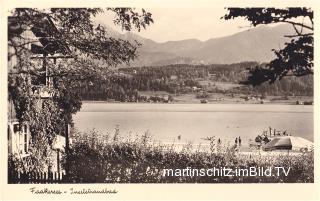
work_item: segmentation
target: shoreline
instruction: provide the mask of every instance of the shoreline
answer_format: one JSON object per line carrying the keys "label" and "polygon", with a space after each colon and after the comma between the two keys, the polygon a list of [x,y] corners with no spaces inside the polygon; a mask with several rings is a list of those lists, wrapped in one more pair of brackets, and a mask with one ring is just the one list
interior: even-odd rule
{"label": "shoreline", "polygon": [[[173,96],[174,100],[171,102],[148,102],[144,101],[138,102],[124,102],[112,100],[83,100],[82,103],[107,103],[114,104],[112,103],[119,104],[198,104],[202,105],[211,104],[228,104],[251,105],[313,105],[314,97],[304,96],[300,96],[290,97],[286,99],[280,96],[271,96],[265,99],[255,99],[245,100],[241,95],[237,95],[237,97],[232,97],[225,95],[221,94],[217,94],[217,97],[215,98],[199,99],[194,97],[194,94],[185,94],[178,96]],[[201,100],[205,100],[205,103],[201,103]]]}
{"label": "shoreline", "polygon": [[[118,104],[137,104],[156,105],[167,105],[182,104],[180,105],[186,104],[184,105],[190,104],[209,105],[217,105],[222,104],[226,105],[230,104],[234,105],[238,104],[239,105],[299,105],[290,102],[286,103],[282,102],[270,102],[262,104],[256,103],[251,103],[224,101],[220,101],[204,103],[186,102],[173,102],[169,103],[157,102],[158,103],[150,102],[126,102],[116,101],[98,100],[83,100],[82,103],[99,103]],[[308,104],[304,105],[305,104],[299,104],[302,106],[313,106],[313,104],[309,105]]]}

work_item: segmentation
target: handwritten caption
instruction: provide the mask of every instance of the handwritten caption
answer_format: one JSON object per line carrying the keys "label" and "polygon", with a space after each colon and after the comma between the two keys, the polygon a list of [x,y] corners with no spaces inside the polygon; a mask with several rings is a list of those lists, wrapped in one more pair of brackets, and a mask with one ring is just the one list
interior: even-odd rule
{"label": "handwritten caption", "polygon": [[68,190],[64,189],[46,188],[40,188],[32,187],[29,189],[32,194],[51,195],[61,195],[65,194],[76,195],[98,194],[116,194],[119,192],[115,189],[109,189],[105,188],[101,189],[83,188],[81,189],[69,188]]}

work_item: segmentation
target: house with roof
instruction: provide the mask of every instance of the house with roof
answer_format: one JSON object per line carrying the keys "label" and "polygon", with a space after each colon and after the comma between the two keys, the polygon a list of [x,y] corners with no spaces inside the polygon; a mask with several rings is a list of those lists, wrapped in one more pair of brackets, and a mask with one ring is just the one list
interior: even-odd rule
{"label": "house with roof", "polygon": [[[34,97],[40,110],[44,99],[52,98],[54,91],[51,78],[49,74],[49,70],[47,64],[48,60],[52,60],[55,64],[57,59],[64,59],[71,58],[71,52],[68,46],[63,41],[59,40],[59,31],[49,17],[44,17],[27,28],[19,23],[19,19],[15,17],[8,17],[8,73],[11,73],[13,77],[15,74],[23,77],[28,83],[32,85],[32,94]],[[22,122],[17,119],[16,109],[14,104],[14,100],[9,93],[8,100],[8,120],[7,124],[8,144],[8,153],[17,156],[22,160],[26,157],[30,155],[29,148],[32,138],[32,134],[30,131],[30,126],[28,122]],[[61,152],[64,151],[66,143],[66,137],[57,134],[51,147],[54,154],[50,167],[50,171],[60,171]],[[19,61],[17,50],[18,45],[19,50],[26,50],[31,53],[28,58],[34,65],[38,72],[43,73],[43,78],[42,82],[34,83],[30,75],[24,72],[28,70],[29,66],[23,66]]]}

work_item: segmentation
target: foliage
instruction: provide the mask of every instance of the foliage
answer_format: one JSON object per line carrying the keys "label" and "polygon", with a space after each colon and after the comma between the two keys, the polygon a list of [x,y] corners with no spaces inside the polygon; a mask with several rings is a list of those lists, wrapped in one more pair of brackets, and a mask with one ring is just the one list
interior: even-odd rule
{"label": "foliage", "polygon": [[[108,34],[107,29],[101,25],[95,25],[93,18],[103,12],[111,12],[115,14],[114,23],[121,26],[128,31],[134,28],[140,30],[153,22],[150,13],[142,9],[141,14],[132,8],[108,8],[104,9],[90,8],[53,8],[49,9],[15,8],[8,20],[8,45],[10,50],[8,56],[9,62],[14,61],[9,69],[8,87],[9,99],[13,101],[19,121],[29,121],[32,136],[31,155],[38,157],[38,161],[32,164],[37,166],[40,161],[44,162],[50,151],[50,146],[57,134],[64,135],[65,124],[72,124],[72,115],[81,109],[81,98],[77,88],[81,87],[81,83],[85,80],[96,79],[104,79],[113,72],[109,69],[122,63],[128,63],[137,56],[136,49],[139,44],[112,37]],[[51,56],[55,54],[61,54],[71,59],[59,59],[42,61],[38,59],[32,59],[33,54],[29,45],[36,43],[30,36],[31,31],[41,36],[38,40],[43,40],[43,36],[50,38],[48,45],[43,48],[43,56]],[[39,96],[39,90],[46,90],[53,95],[48,98],[44,99]],[[45,74],[44,64],[48,70]],[[50,79],[49,84],[46,82]]]}
{"label": "foliage", "polygon": [[[79,54],[83,54],[88,55],[92,58],[97,59],[103,59],[109,65],[116,65],[123,62],[128,62],[134,58],[136,53],[136,47],[126,40],[118,39],[109,36],[105,27],[101,25],[94,25],[92,18],[105,11],[103,9],[91,8],[54,8],[43,10],[28,8],[18,8],[13,11],[12,15],[15,19],[13,23],[9,25],[9,45],[17,46],[15,38],[23,38],[22,32],[33,29],[31,28],[43,21],[43,18],[50,18],[59,30],[41,30],[48,33],[62,44],[67,44],[70,48],[74,50],[73,57],[79,57]],[[116,15],[114,22],[129,31],[133,28],[141,29],[141,26],[145,28],[146,26],[153,22],[151,14],[142,9],[142,14],[140,14],[131,8],[107,8],[106,11],[114,12]],[[15,25],[20,27],[19,31],[13,31]],[[45,26],[43,29],[47,29]]]}
{"label": "foliage", "polygon": [[[204,65],[189,65],[185,64],[154,67],[140,67],[120,68],[119,71],[124,74],[122,76],[116,75],[111,76],[103,80],[89,80],[83,82],[77,89],[82,98],[86,100],[104,100],[113,99],[117,101],[128,102],[144,102],[149,99],[138,95],[140,91],[165,91],[172,94],[177,93],[195,93],[192,87],[197,87],[198,90],[205,91],[209,93],[228,93],[241,94],[274,95],[293,95],[297,96],[301,95],[308,96],[313,96],[313,80],[312,76],[296,77],[291,76],[275,81],[273,85],[265,83],[255,87],[247,86],[243,86],[226,90],[222,90],[216,87],[214,83],[219,82],[224,82],[237,84],[247,79],[249,75],[246,69],[251,68],[260,64],[253,62],[242,62],[244,63],[219,65],[218,64]],[[207,81],[212,84],[206,88],[200,85],[200,81]],[[172,75],[178,76],[178,79],[171,79]]]}
{"label": "foliage", "polygon": [[[290,42],[286,43],[284,48],[279,50],[273,50],[276,56],[277,57],[265,66],[258,66],[255,68],[250,70],[250,75],[245,83],[246,84],[250,84],[255,86],[265,82],[269,82],[272,83],[279,79],[283,78],[285,76],[296,76],[313,75],[314,67],[313,61],[314,57],[313,48],[314,45],[313,34],[314,29],[313,24],[313,11],[309,8],[287,8],[283,9],[271,8],[228,8],[228,13],[223,18],[226,20],[242,17],[249,21],[254,26],[262,24],[285,23],[291,24],[295,31],[295,35],[287,35],[286,37],[292,38]],[[297,18],[307,19],[308,22],[303,21],[299,22]]]}
{"label": "foliage", "polygon": [[[137,138],[130,140],[113,140],[112,136],[108,135],[100,135],[94,131],[89,134],[82,133],[81,137],[77,136],[77,141],[72,145],[70,159],[71,163],[71,182],[80,183],[257,183],[278,183],[283,182],[296,183],[313,182],[314,175],[313,158],[313,153],[308,153],[301,155],[293,155],[265,156],[253,155],[253,156],[237,154],[231,149],[222,149],[218,152],[210,148],[213,151],[205,152],[199,150],[193,151],[192,144],[187,145],[180,151],[175,150],[175,145],[162,145],[154,143],[150,140],[145,144],[145,137]],[[291,167],[290,173],[287,177],[283,175],[279,176],[274,175],[270,177],[234,177],[200,176],[188,177],[190,176],[172,177],[163,175],[163,169],[184,169],[188,167],[200,169],[203,168],[224,167],[228,168],[271,167]]]}

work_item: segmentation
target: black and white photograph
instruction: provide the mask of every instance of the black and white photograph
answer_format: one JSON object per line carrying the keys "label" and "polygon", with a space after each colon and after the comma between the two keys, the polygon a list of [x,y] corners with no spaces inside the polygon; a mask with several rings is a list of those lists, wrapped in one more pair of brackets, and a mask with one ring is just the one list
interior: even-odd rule
{"label": "black and white photograph", "polygon": [[[315,166],[314,79],[314,7],[294,6],[287,7],[221,6],[147,6],[140,5],[135,7],[90,7],[38,7],[34,4],[27,7],[15,7],[6,11],[7,42],[7,84],[6,88],[7,130],[7,184],[22,186],[26,184],[36,185],[83,184],[242,184],[315,183]],[[37,189],[31,188],[31,193],[37,193]]]}

